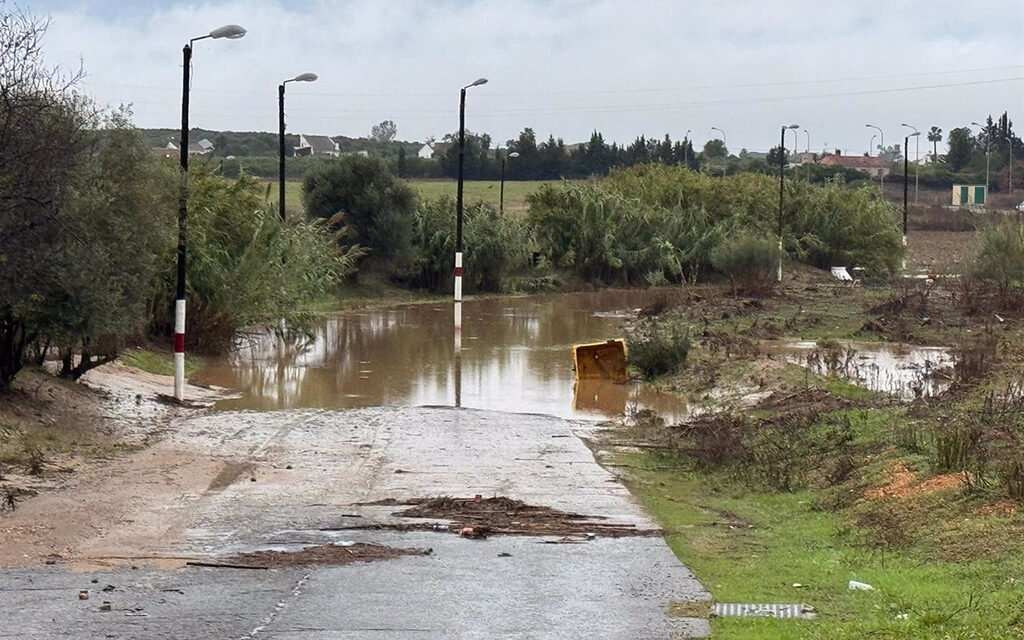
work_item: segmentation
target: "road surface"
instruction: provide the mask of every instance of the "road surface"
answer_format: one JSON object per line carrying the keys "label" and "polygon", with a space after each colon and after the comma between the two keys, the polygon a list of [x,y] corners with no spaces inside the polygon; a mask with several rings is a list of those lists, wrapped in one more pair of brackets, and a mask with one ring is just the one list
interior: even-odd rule
{"label": "road surface", "polygon": [[[709,631],[707,620],[672,617],[670,605],[711,597],[658,536],[602,537],[565,544],[550,536],[495,536],[473,541],[445,531],[401,531],[370,526],[396,523],[395,507],[364,504],[387,499],[403,500],[437,496],[503,496],[641,529],[657,527],[617,480],[597,464],[579,434],[594,426],[550,417],[443,408],[374,408],[339,411],[217,412],[177,420],[157,444],[84,472],[62,491],[41,495],[0,521],[1,570],[0,637],[28,640],[47,638],[263,638],[281,640],[408,638],[583,638],[660,639],[705,636]],[[433,549],[431,554],[368,563],[261,570],[185,566],[185,561],[220,561],[237,553],[265,549],[296,550],[306,546],[350,541]]]}

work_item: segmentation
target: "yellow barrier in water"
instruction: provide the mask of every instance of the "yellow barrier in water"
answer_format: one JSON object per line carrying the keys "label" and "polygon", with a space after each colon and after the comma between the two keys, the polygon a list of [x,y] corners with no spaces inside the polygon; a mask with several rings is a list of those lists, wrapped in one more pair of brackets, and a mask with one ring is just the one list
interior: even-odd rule
{"label": "yellow barrier in water", "polygon": [[613,339],[606,342],[577,345],[573,348],[574,354],[576,377],[581,380],[592,379],[598,379],[611,380],[615,382],[626,382],[628,379],[625,341],[620,339]]}

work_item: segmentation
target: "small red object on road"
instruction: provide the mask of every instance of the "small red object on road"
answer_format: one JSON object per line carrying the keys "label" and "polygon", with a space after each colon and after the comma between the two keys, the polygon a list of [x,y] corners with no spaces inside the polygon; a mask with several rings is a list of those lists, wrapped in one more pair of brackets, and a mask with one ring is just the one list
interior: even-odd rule
{"label": "small red object on road", "polygon": [[482,495],[480,494],[476,494],[474,498],[474,500],[476,503],[480,503],[482,500]]}
{"label": "small red object on road", "polygon": [[87,590],[82,590],[78,592],[78,599],[81,600],[88,600],[89,598],[89,591]]}

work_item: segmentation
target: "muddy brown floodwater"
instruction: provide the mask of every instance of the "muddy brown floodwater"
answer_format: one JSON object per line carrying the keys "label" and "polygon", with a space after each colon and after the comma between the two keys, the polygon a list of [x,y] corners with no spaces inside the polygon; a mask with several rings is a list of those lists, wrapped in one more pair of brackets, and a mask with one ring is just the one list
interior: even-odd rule
{"label": "muddy brown floodwater", "polygon": [[[456,385],[452,303],[433,303],[353,312],[325,318],[316,326],[313,341],[302,347],[286,345],[271,335],[257,336],[234,353],[207,366],[194,376],[194,381],[240,390],[240,396],[217,403],[223,409],[341,408],[383,406],[455,405]],[[665,292],[612,290],[599,292],[484,299],[464,302],[460,397],[462,407],[591,419],[617,418],[631,408],[650,409],[669,420],[679,420],[687,415],[686,403],[681,398],[637,385],[584,381],[576,388],[571,347],[575,344],[621,337],[621,322]]]}

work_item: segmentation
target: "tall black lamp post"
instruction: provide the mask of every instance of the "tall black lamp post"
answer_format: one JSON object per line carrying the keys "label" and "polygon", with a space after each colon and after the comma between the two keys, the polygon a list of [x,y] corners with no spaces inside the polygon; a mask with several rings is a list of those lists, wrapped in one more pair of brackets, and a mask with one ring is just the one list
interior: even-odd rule
{"label": "tall black lamp post", "polygon": [[[879,127],[871,124],[865,124],[866,128],[872,128],[878,131],[878,134],[880,138],[880,145],[884,152],[885,148],[884,139],[884,134],[883,130]],[[884,185],[885,171],[883,168],[880,173],[880,187],[884,197]],[[882,154],[878,154],[879,156]]]}
{"label": "tall black lamp post", "polygon": [[784,172],[786,164],[785,157],[785,135],[787,130],[793,130],[796,137],[795,130],[799,128],[799,124],[793,124],[781,127],[779,154],[779,161],[780,167],[779,174],[780,184],[778,218],[778,243],[779,255],[777,273],[777,281],[782,282],[783,240],[783,220],[784,198]]}
{"label": "tall black lamp post", "polygon": [[[466,90],[472,87],[479,86],[487,83],[487,78],[480,78],[460,90],[460,117],[457,186],[456,209],[457,207],[456,234],[455,272],[455,303],[462,303],[462,283],[463,233],[463,188],[465,137],[465,112]],[[456,328],[461,330],[461,307],[457,305],[456,314]]]}
{"label": "tall black lamp post", "polygon": [[519,157],[520,153],[514,151],[502,157],[501,167],[500,196],[499,213],[503,214],[505,172],[506,158],[510,158],[514,159]]}
{"label": "tall black lamp post", "polygon": [[455,407],[461,407],[461,361],[462,339],[462,290],[463,268],[463,188],[465,139],[465,111],[466,89],[488,83],[486,78],[480,78],[470,84],[463,87],[460,92],[460,115],[456,208],[456,242],[454,280],[454,323],[455,389]]}
{"label": "tall black lamp post", "polygon": [[[919,190],[919,172],[920,160],[919,149],[920,133],[917,128],[912,125],[903,122],[900,126],[911,129],[915,132],[908,137],[915,137],[915,199],[914,197],[915,206],[918,202]],[[905,158],[909,153],[909,149],[904,146],[904,152]],[[905,139],[905,146],[907,143]]]}
{"label": "tall black lamp post", "polygon": [[[991,135],[986,130],[986,165],[985,188],[985,192],[986,204],[989,196],[989,181],[990,159],[990,155]],[[984,131],[987,126],[977,122],[972,121],[971,125],[981,127]],[[937,161],[937,158],[933,159]]]}
{"label": "tall black lamp post", "polygon": [[304,73],[292,78],[284,81],[278,86],[279,109],[279,214],[282,221],[286,220],[285,197],[285,157],[286,153],[285,140],[285,112],[284,108],[285,100],[285,85],[289,82],[311,82],[316,81],[318,76],[312,73]]}
{"label": "tall black lamp post", "polygon": [[[902,239],[905,253],[908,243],[908,186],[909,182],[908,175],[908,155],[907,151],[910,137],[920,137],[920,132],[916,130],[905,137],[904,148],[904,179],[903,202],[903,235]],[[905,256],[903,262],[905,269],[906,261]]]}
{"label": "tall black lamp post", "polygon": [[177,283],[176,292],[174,338],[175,345],[174,360],[175,370],[174,397],[181,402],[184,398],[184,370],[186,269],[187,222],[188,204],[189,110],[190,75],[193,44],[197,41],[208,38],[217,39],[237,39],[246,35],[246,30],[239,25],[225,25],[205,35],[191,39],[183,48],[182,115],[181,119],[180,156],[179,226],[177,257]]}

